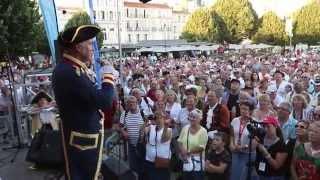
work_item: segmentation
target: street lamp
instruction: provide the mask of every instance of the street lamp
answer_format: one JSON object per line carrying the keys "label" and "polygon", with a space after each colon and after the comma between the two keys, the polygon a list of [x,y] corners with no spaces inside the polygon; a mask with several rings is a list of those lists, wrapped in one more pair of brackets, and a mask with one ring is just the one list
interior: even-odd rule
{"label": "street lamp", "polygon": [[122,71],[123,73],[123,67],[122,52],[121,40],[120,27],[121,29],[120,24],[120,16],[121,14],[119,8],[120,10],[119,5],[119,0],[117,0],[117,24],[118,40],[119,52],[120,68],[120,81],[122,88],[124,87],[123,76]]}
{"label": "street lamp", "polygon": [[285,30],[288,36],[289,36],[290,46],[290,50],[292,46],[292,40],[293,34],[292,30],[293,32],[293,23],[291,18],[290,17],[286,18],[288,17],[285,17]]}

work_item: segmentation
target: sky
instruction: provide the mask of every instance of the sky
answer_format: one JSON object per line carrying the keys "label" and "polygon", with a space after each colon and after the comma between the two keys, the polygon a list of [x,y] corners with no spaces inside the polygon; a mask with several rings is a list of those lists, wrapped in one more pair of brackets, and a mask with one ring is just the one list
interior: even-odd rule
{"label": "sky", "polygon": [[[297,10],[305,4],[311,0],[250,0],[254,8],[257,12],[260,17],[267,9],[271,9],[276,12],[278,16],[284,18],[282,17],[287,16],[293,12]],[[73,1],[67,0],[55,0],[57,6],[65,6],[70,7],[68,6],[77,7],[81,7],[84,0],[71,0]],[[182,0],[152,0],[153,3],[166,3],[170,5],[173,4],[180,2]],[[213,4],[216,0],[204,0],[205,3],[209,4]],[[139,0],[124,0],[126,1],[139,2]]]}

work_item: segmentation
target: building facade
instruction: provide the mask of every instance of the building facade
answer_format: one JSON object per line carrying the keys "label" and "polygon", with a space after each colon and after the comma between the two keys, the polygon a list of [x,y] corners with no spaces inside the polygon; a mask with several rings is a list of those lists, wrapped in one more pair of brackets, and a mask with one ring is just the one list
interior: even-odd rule
{"label": "building facade", "polygon": [[160,4],[153,4],[151,3],[145,4],[133,2],[124,2],[124,7],[123,12],[124,16],[123,20],[126,24],[125,28],[126,34],[122,41],[126,44],[130,44],[137,43],[141,41],[150,40],[168,40],[174,38],[172,26],[172,14],[173,16],[172,10],[168,5]]}
{"label": "building facade", "polygon": [[[182,10],[174,10],[166,4],[159,4],[150,2],[146,4],[138,2],[131,2],[123,0],[93,0],[93,5],[95,21],[103,29],[104,37],[104,47],[118,47],[118,42],[117,7],[119,7],[120,17],[120,23],[121,43],[126,44],[133,44],[147,40],[170,40],[179,39],[185,22],[189,13]],[[60,31],[64,30],[64,26],[67,22],[76,12],[85,11],[85,5],[82,7],[73,7],[59,6],[58,4],[57,11]]]}
{"label": "building facade", "polygon": [[58,25],[60,33],[62,31],[63,31],[65,26],[68,21],[72,16],[80,11],[83,11],[83,9],[78,7],[72,7],[58,6],[56,10],[56,12],[58,20]]}
{"label": "building facade", "polygon": [[122,9],[124,8],[124,1],[122,0],[93,0],[93,9],[94,9],[93,13],[95,18],[95,22],[99,24],[99,25],[103,30],[104,36],[104,40],[103,44],[107,47],[111,47],[117,44],[118,44],[118,23],[117,8],[119,8],[120,18],[120,29],[121,37],[125,36],[124,26]]}
{"label": "building facade", "polygon": [[184,26],[188,19],[190,13],[184,10],[174,10],[172,14],[174,15],[172,17],[173,39],[179,39],[183,31]]}

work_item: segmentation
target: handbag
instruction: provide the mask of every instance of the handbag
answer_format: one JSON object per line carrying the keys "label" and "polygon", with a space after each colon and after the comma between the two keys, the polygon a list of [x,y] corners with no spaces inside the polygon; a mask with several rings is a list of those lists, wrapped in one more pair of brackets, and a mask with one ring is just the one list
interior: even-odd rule
{"label": "handbag", "polygon": [[60,131],[56,130],[52,130],[52,127],[49,125],[43,125],[39,131],[37,132],[32,140],[31,145],[28,152],[26,157],[26,161],[38,164],[39,165],[60,165],[64,163],[63,153],[62,150],[61,135]]}
{"label": "handbag", "polygon": [[[193,155],[188,158],[187,161],[184,162],[183,167],[183,171],[191,172],[194,171],[203,171],[203,164],[202,164],[203,162],[202,153],[198,154],[200,155]],[[188,129],[187,138],[187,151],[189,151],[189,140],[190,128]]]}
{"label": "handbag", "polygon": [[[158,157],[157,154],[157,127],[156,130],[155,143],[156,151],[156,155],[154,163],[155,164],[155,168],[169,168],[170,166],[170,161],[169,157],[167,158]],[[170,145],[169,147],[169,152],[170,150]],[[170,152],[169,155],[170,157]],[[165,132],[164,130],[163,132]]]}

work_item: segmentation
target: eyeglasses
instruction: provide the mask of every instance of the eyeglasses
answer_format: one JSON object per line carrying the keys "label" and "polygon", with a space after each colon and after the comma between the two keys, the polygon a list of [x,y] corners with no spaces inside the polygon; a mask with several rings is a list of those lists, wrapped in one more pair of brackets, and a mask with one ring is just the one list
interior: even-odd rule
{"label": "eyeglasses", "polygon": [[283,107],[279,107],[275,109],[288,112],[291,112],[289,110]]}
{"label": "eyeglasses", "polygon": [[307,129],[308,128],[302,125],[297,125],[299,124],[295,125],[295,128]]}

